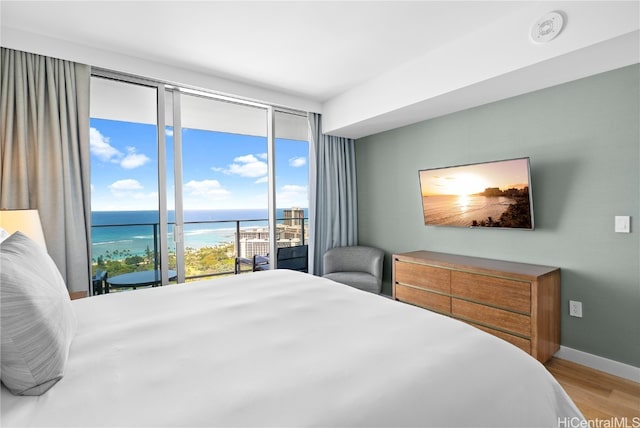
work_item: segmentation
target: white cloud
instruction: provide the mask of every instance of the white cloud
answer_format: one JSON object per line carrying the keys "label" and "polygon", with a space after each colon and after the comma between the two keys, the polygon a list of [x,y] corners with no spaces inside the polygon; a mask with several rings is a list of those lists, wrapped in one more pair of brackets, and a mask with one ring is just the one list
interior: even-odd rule
{"label": "white cloud", "polygon": [[234,157],[234,162],[247,163],[253,163],[258,161],[258,159],[252,154],[247,154],[249,155],[239,156],[235,158]]}
{"label": "white cloud", "polygon": [[294,168],[299,168],[305,166],[307,163],[307,158],[303,157],[297,157],[289,159],[289,166],[293,167]]}
{"label": "white cloud", "polygon": [[229,191],[223,188],[219,181],[215,180],[200,180],[202,181],[191,180],[184,185],[184,191],[191,196],[208,198],[209,200],[214,199],[224,199],[230,195]]}
{"label": "white cloud", "polygon": [[135,200],[138,201],[151,201],[149,202],[157,201],[158,197],[158,193],[154,191],[146,193],[143,191],[144,187],[138,180],[132,179],[122,179],[115,182],[108,186],[109,189],[114,197],[128,201],[127,203]]}
{"label": "white cloud", "polygon": [[90,153],[103,161],[108,161],[120,164],[121,167],[125,169],[133,169],[142,166],[151,160],[150,158],[143,154],[136,153],[136,147],[127,147],[127,155],[124,154],[110,144],[110,138],[103,135],[95,128],[90,128]]}
{"label": "white cloud", "polygon": [[248,155],[236,157],[233,163],[229,165],[227,169],[224,170],[224,173],[236,175],[243,177],[254,178],[266,176],[268,172],[268,168],[267,163],[260,160],[252,154],[248,154]]}
{"label": "white cloud", "polygon": [[173,137],[174,133],[173,129],[168,127],[166,127],[165,130],[165,135],[169,137]]}
{"label": "white cloud", "polygon": [[127,169],[133,169],[141,166],[145,164],[150,161],[150,158],[143,154],[138,154],[135,147],[127,147],[127,154],[120,162],[121,167]]}
{"label": "white cloud", "polygon": [[305,165],[306,165],[307,161],[305,157],[294,157],[289,159],[289,166],[297,168],[297,167],[301,167]]}
{"label": "white cloud", "polygon": [[265,176],[260,178],[253,183],[257,184],[266,183],[268,182],[268,176]]}
{"label": "white cloud", "polygon": [[308,197],[307,186],[295,185],[283,185],[276,195],[276,198],[278,206],[287,207],[297,206],[300,207],[308,207]]}
{"label": "white cloud", "polygon": [[139,190],[144,188],[141,183],[137,180],[133,179],[123,179],[115,182],[107,187],[112,191],[124,191]]}
{"label": "white cloud", "polygon": [[103,135],[96,128],[90,127],[90,152],[95,156],[104,161],[109,161],[115,158],[118,158],[122,156],[122,153],[112,146],[110,144],[110,138]]}
{"label": "white cloud", "polygon": [[285,185],[281,187],[282,191],[283,192],[300,193],[304,192],[305,194],[307,191],[307,186],[295,185]]}
{"label": "white cloud", "polygon": [[266,174],[268,170],[266,164],[259,161],[257,162],[241,164],[236,164],[236,163],[229,165],[229,168],[225,171],[231,174],[238,175],[244,177],[248,177],[253,178],[262,176]]}
{"label": "white cloud", "polygon": [[257,155],[260,158],[266,160],[268,159],[268,154],[266,153],[261,153]]}

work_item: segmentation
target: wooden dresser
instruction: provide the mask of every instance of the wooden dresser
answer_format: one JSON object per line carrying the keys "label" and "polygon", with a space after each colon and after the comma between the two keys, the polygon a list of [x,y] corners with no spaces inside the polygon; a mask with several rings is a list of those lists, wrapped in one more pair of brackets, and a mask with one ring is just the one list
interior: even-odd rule
{"label": "wooden dresser", "polygon": [[545,362],[559,349],[560,335],[560,268],[424,251],[416,251],[393,255],[393,298],[462,320],[511,343],[526,351],[541,362]]}

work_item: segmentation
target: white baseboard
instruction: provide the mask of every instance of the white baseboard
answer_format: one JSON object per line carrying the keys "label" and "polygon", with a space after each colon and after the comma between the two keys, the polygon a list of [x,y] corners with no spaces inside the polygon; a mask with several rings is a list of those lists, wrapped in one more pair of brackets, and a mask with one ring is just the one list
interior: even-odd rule
{"label": "white baseboard", "polygon": [[568,360],[597,370],[640,383],[640,368],[616,361],[563,346],[560,346],[560,349],[554,356],[558,358]]}

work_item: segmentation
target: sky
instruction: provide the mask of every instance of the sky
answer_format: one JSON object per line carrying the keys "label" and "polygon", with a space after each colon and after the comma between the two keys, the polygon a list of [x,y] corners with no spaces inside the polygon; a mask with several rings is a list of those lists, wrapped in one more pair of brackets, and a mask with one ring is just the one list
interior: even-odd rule
{"label": "sky", "polygon": [[[204,209],[267,209],[267,179],[267,142],[265,137],[260,137],[183,128],[182,138],[183,178],[183,197],[185,210]],[[156,125],[144,124],[91,118],[90,134],[92,211],[138,210],[158,210],[158,186]],[[276,138],[276,204],[278,208],[308,207],[308,142]],[[165,132],[167,145],[167,164],[170,170],[167,174],[168,202],[169,209],[174,209],[173,153],[171,149],[173,142],[173,128],[167,128]]]}
{"label": "sky", "polygon": [[493,162],[462,166],[424,170],[420,171],[420,182],[423,196],[446,195],[470,195],[479,193],[490,187],[497,187],[503,190],[511,188],[521,188],[528,186],[529,180],[528,159],[524,158],[505,161]]}

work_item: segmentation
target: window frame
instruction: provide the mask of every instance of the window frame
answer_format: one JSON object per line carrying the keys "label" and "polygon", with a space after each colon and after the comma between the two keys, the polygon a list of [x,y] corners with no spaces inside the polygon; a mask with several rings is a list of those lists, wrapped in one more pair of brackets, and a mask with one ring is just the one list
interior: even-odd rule
{"label": "window frame", "polygon": [[[164,131],[168,122],[166,109],[167,93],[172,95],[172,125],[175,131],[176,124],[181,125],[181,104],[180,99],[183,94],[259,108],[266,111],[268,182],[268,202],[269,248],[270,254],[277,254],[276,227],[276,152],[276,113],[289,114],[307,118],[308,112],[259,102],[240,97],[234,97],[209,90],[191,87],[133,75],[101,68],[92,67],[91,78],[101,78],[149,87],[156,89],[158,170],[158,196],[160,248],[164,249],[160,253],[161,279],[163,285],[168,284],[168,246],[167,171],[166,135]],[[173,144],[175,197],[176,226],[183,225],[182,204],[183,200],[182,175],[182,143],[180,133],[174,131]],[[177,266],[179,284],[185,281],[185,267],[183,262]],[[271,269],[277,268],[277,260],[270,264]],[[184,245],[181,245],[182,258],[184,262]],[[176,245],[176,252],[180,251]]]}

